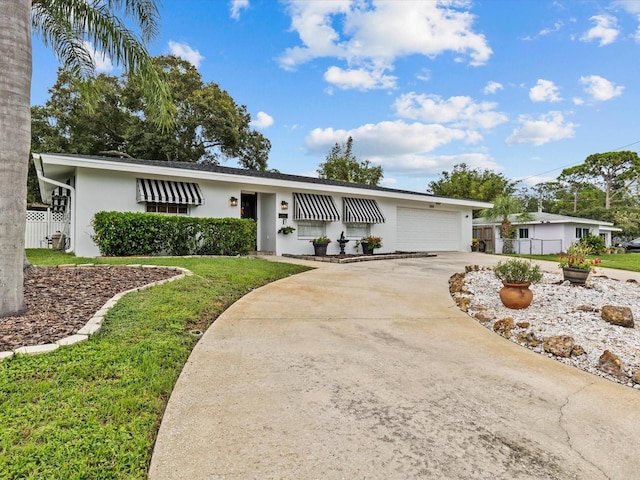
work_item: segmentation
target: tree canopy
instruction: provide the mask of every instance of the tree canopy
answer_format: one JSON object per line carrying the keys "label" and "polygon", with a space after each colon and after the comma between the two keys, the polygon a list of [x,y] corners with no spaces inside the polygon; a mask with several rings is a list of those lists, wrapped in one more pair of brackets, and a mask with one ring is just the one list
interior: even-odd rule
{"label": "tree canopy", "polygon": [[139,77],[98,75],[93,84],[102,92],[96,108],[88,109],[76,93],[82,80],[73,72],[61,69],[56,83],[50,91],[51,95],[45,105],[32,108],[33,125],[32,144],[34,151],[47,151],[101,155],[118,155],[146,159],[193,162],[218,163],[234,157],[242,167],[255,170],[266,170],[270,146],[270,141],[250,126],[251,118],[244,105],[237,105],[233,98],[215,83],[204,83],[197,69],[188,62],[173,56],[162,56],[154,59],[155,66],[164,74],[175,105],[175,119],[171,127],[163,128],[155,123],[150,115],[148,103],[143,99]]}
{"label": "tree canopy", "polygon": [[443,171],[440,179],[430,182],[427,190],[434,195],[456,198],[464,198],[482,201],[491,201],[496,198],[503,195],[512,195],[518,182],[507,179],[504,175],[489,170],[471,169],[464,163],[455,165],[451,173]]}
{"label": "tree canopy", "polygon": [[586,183],[596,184],[605,191],[605,208],[610,209],[613,195],[622,195],[632,184],[636,182],[640,173],[640,159],[635,151],[618,151],[616,152],[597,153],[588,156],[582,164],[564,169],[559,176],[559,180],[577,185]]}
{"label": "tree canopy", "polygon": [[346,144],[341,145],[336,143],[327,156],[324,163],[321,163],[317,172],[321,178],[357,183],[375,186],[379,184],[383,177],[383,170],[381,166],[372,167],[369,160],[359,161],[352,152],[353,138],[349,137]]}

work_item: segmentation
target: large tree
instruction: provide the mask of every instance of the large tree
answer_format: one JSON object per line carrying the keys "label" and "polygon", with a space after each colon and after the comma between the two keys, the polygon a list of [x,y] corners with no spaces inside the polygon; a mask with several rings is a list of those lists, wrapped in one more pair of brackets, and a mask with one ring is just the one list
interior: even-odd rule
{"label": "large tree", "polygon": [[427,190],[434,195],[456,198],[464,198],[490,202],[497,197],[505,195],[508,196],[514,193],[517,182],[508,179],[501,174],[487,169],[483,170],[470,168],[464,163],[454,165],[453,172],[442,171],[440,179],[430,182]]}
{"label": "large tree", "polygon": [[590,183],[600,186],[605,193],[605,208],[610,209],[613,195],[621,195],[640,177],[640,159],[635,151],[619,151],[593,154],[588,156],[582,164],[565,169],[560,173],[559,180],[573,184]]}
{"label": "large tree", "polygon": [[346,144],[341,145],[336,143],[327,156],[324,163],[321,163],[317,172],[321,178],[357,183],[375,186],[379,184],[383,177],[383,170],[381,166],[372,167],[369,160],[359,161],[352,152],[353,138],[349,137]]}
{"label": "large tree", "polygon": [[[172,108],[169,93],[143,44],[157,33],[158,12],[154,0],[105,0],[97,2],[82,0],[0,0],[0,136],[0,250],[0,317],[22,313],[26,309],[23,291],[23,270],[27,175],[30,140],[30,94],[32,67],[31,27],[54,51],[66,67],[89,78],[95,69],[90,45],[103,52],[115,62],[127,66],[131,75],[140,78],[146,96],[154,107],[153,119],[166,125],[170,123]],[[132,20],[140,29],[140,38],[127,28],[117,13]]]}
{"label": "large tree", "polygon": [[245,169],[266,170],[270,143],[263,135],[250,127],[251,118],[244,105],[238,105],[230,95],[213,82],[205,84],[196,68],[185,60],[172,56],[154,58],[155,65],[165,74],[176,108],[175,120],[171,128],[160,128],[149,120],[149,108],[142,98],[138,79],[125,76],[118,77],[102,74],[93,81],[102,94],[97,108],[87,109],[76,93],[82,80],[67,70],[60,69],[55,85],[50,90],[51,95],[44,107],[36,106],[32,108],[33,150],[42,144],[47,151],[101,155],[119,155],[145,159],[212,163],[216,164],[234,157]]}

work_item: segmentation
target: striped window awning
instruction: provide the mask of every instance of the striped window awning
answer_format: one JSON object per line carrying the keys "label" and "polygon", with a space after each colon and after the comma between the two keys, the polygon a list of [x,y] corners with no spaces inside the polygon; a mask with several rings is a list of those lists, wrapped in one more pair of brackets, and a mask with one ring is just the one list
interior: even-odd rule
{"label": "striped window awning", "polygon": [[385,218],[375,200],[368,199],[343,197],[344,216],[343,217],[345,223],[366,223],[370,224],[377,223],[385,223]]}
{"label": "striped window awning", "polygon": [[203,205],[204,201],[202,193],[197,183],[184,182],[152,179],[139,179],[137,181],[137,202],[151,202],[173,204]]}
{"label": "striped window awning", "polygon": [[57,212],[65,212],[66,207],[69,203],[70,198],[70,194],[68,189],[61,187],[57,187],[52,191],[51,202],[51,207],[52,211]]}
{"label": "striped window awning", "polygon": [[340,216],[332,197],[328,195],[293,193],[294,203],[294,220],[339,221]]}

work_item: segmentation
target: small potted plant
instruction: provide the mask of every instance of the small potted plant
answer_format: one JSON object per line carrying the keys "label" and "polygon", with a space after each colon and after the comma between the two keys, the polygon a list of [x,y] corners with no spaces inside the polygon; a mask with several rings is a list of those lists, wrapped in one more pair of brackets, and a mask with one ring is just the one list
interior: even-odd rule
{"label": "small potted plant", "polygon": [[374,249],[382,247],[382,238],[370,235],[362,238],[355,244],[355,247],[362,246],[363,254],[367,255],[368,254],[374,254]]}
{"label": "small potted plant", "polygon": [[479,247],[479,239],[477,238],[472,238],[471,245],[471,251],[473,252],[477,252]]}
{"label": "small potted plant", "polygon": [[559,267],[563,269],[564,280],[573,284],[584,285],[586,282],[591,272],[600,261],[598,258],[592,259],[588,258],[591,248],[587,243],[581,242],[573,242],[568,248],[566,253],[560,257]]}
{"label": "small potted plant", "polygon": [[309,241],[313,244],[316,257],[317,256],[325,256],[328,244],[332,242],[327,236],[320,236],[322,237],[315,238]]}
{"label": "small potted plant", "polygon": [[533,298],[533,293],[529,288],[530,284],[540,282],[542,278],[539,265],[527,260],[517,259],[512,259],[498,262],[494,268],[494,275],[503,282],[503,287],[499,293],[502,302],[507,308],[516,309],[521,309],[529,306]]}
{"label": "small potted plant", "polygon": [[282,226],[277,232],[277,233],[285,235],[287,235],[295,231],[295,228],[291,226]]}

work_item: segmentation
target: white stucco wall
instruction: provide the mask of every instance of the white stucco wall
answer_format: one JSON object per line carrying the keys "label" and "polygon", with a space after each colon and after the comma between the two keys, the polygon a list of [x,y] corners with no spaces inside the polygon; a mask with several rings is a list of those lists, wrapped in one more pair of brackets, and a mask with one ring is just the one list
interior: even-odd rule
{"label": "white stucco wall", "polygon": [[[472,235],[472,207],[485,208],[489,204],[457,199],[444,199],[405,192],[370,189],[340,185],[312,183],[305,180],[261,177],[248,177],[237,174],[166,168],[158,165],[144,165],[112,162],[108,159],[95,159],[70,156],[42,155],[43,161],[50,161],[45,170],[54,179],[63,182],[73,177],[76,188],[75,198],[72,203],[75,235],[74,251],[78,256],[97,257],[100,253],[92,239],[93,231],[91,224],[93,216],[100,211],[144,212],[147,205],[136,201],[137,178],[147,178],[198,183],[204,198],[204,205],[189,207],[189,215],[194,217],[239,218],[242,194],[255,194],[257,199],[258,249],[279,254],[313,254],[313,247],[308,238],[301,238],[294,215],[293,192],[331,195],[342,219],[343,213],[343,197],[374,198],[385,218],[385,223],[370,225],[370,234],[382,237],[383,247],[376,252],[394,252],[398,243],[397,209],[403,207],[451,213],[452,221],[456,223],[457,238],[451,238],[437,249],[422,249],[429,250],[468,251]],[[353,253],[357,237],[349,235],[347,225],[342,221],[326,223],[326,235],[333,240],[328,249],[328,254],[337,254],[339,250],[338,238],[343,230],[350,240],[345,253]],[[288,236],[275,233],[283,224],[293,226],[297,230]],[[229,199],[232,195],[240,201],[236,207],[229,206]],[[286,211],[281,209],[281,201],[289,203]],[[288,218],[284,221],[278,215],[287,213]]]}

